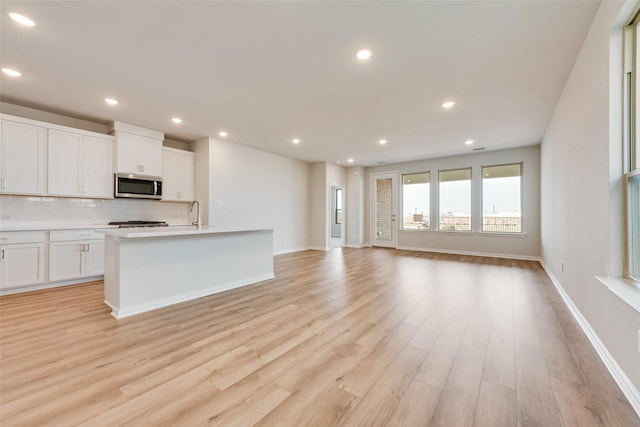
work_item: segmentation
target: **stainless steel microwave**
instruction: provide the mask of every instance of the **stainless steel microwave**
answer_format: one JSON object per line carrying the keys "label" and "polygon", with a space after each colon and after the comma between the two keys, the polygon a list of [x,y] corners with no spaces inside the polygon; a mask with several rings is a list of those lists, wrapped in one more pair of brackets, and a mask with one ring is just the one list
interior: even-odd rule
{"label": "stainless steel microwave", "polygon": [[161,200],[162,196],[162,179],[159,177],[145,176],[130,174],[115,174],[114,196],[117,198],[135,198]]}

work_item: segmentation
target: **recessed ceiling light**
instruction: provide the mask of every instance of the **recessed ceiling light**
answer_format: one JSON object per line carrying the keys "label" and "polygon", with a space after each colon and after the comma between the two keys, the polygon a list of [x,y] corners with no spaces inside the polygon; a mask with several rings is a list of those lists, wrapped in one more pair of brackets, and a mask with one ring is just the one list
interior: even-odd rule
{"label": "recessed ceiling light", "polygon": [[7,68],[1,68],[2,72],[10,76],[17,77],[21,76],[21,73],[15,70]]}
{"label": "recessed ceiling light", "polygon": [[354,159],[353,158],[349,158],[348,161],[348,163],[353,163],[354,161]]}
{"label": "recessed ceiling light", "polygon": [[366,49],[361,49],[363,50],[359,50],[356,54],[356,56],[358,59],[363,61],[369,59],[373,54],[374,53],[370,50]]}
{"label": "recessed ceiling light", "polygon": [[36,26],[36,22],[29,18],[23,15],[13,12],[7,14],[13,20],[21,24],[22,25],[30,27],[34,27]]}
{"label": "recessed ceiling light", "polygon": [[178,124],[182,123],[182,119],[177,117],[175,117],[171,119],[174,124]]}
{"label": "recessed ceiling light", "polygon": [[105,98],[104,100],[107,104],[112,105],[116,105],[120,102],[113,98]]}
{"label": "recessed ceiling light", "polygon": [[294,138],[293,140],[292,138],[292,143],[294,144],[298,144],[300,143],[300,139],[298,138]]}
{"label": "recessed ceiling light", "polygon": [[221,131],[217,134],[221,137],[225,137],[229,134],[225,131],[223,130]]}
{"label": "recessed ceiling light", "polygon": [[448,102],[444,102],[442,105],[443,108],[448,109],[452,108],[456,103],[452,101],[446,101]]}
{"label": "recessed ceiling light", "polygon": [[465,141],[466,146],[467,145],[472,145],[474,142],[474,140],[469,140],[471,139]]}
{"label": "recessed ceiling light", "polygon": [[387,140],[383,139],[381,139],[380,141],[379,139],[379,144],[382,145],[383,145],[387,144]]}

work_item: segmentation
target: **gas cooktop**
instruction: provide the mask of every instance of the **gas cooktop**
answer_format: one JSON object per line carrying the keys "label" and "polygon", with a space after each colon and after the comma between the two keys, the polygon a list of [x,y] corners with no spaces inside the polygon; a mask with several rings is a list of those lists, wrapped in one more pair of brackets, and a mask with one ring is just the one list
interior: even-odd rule
{"label": "gas cooktop", "polygon": [[169,225],[164,221],[152,221],[136,220],[134,221],[117,221],[109,222],[109,225],[116,225],[120,228],[145,227],[165,227]]}

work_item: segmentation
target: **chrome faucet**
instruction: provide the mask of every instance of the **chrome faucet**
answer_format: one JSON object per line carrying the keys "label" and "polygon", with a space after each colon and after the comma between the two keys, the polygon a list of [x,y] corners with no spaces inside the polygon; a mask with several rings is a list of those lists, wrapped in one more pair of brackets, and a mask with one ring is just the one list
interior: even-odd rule
{"label": "chrome faucet", "polygon": [[196,220],[192,222],[192,225],[196,225],[197,229],[201,229],[201,221],[200,206],[199,201],[195,200],[194,200],[191,205],[191,212],[192,214],[194,210],[194,206],[197,206],[197,209]]}

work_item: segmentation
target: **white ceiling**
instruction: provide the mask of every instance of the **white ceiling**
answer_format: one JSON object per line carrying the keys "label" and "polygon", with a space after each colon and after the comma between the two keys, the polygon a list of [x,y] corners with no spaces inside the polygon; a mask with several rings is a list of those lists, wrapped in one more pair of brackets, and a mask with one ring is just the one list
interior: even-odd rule
{"label": "white ceiling", "polygon": [[[493,150],[539,143],[600,2],[589,1],[296,2],[130,1],[2,1],[0,65],[21,70],[22,78],[1,77],[1,100],[104,122],[117,120],[163,131],[171,138],[189,141],[228,130],[227,140],[305,161],[342,162],[353,156],[357,166],[466,153],[472,150],[463,141],[474,138],[475,146]],[[8,10],[26,14],[40,23],[36,28],[22,27],[7,17]],[[355,59],[356,50],[365,47],[375,52],[366,64]],[[109,95],[120,100],[119,106],[109,107],[102,100]],[[439,107],[447,99],[458,103],[451,111]],[[176,115],[185,120],[177,126],[169,120]],[[303,140],[298,146],[290,142],[294,136]],[[389,141],[385,147],[377,144],[381,137]]]}

